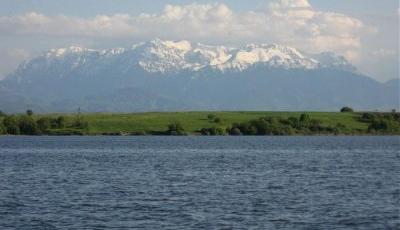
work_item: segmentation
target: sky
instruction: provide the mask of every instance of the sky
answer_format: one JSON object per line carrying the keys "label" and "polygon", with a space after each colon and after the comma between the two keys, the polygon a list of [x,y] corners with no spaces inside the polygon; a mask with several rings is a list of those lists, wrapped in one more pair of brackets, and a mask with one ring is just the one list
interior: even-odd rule
{"label": "sky", "polygon": [[251,0],[208,1],[162,0],[157,1],[141,0],[0,0],[0,79],[15,69],[18,64],[50,49],[76,45],[93,48],[127,47],[135,43],[156,38],[175,40],[188,40],[213,45],[241,46],[250,43],[275,43],[292,46],[307,53],[317,53],[331,51],[344,56],[357,67],[360,72],[382,82],[399,77],[399,0],[337,0],[333,1],[319,0]]}

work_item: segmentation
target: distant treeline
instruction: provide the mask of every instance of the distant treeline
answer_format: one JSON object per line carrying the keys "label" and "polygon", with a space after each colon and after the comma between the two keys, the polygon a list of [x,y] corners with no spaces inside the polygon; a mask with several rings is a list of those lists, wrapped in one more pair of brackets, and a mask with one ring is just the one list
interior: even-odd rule
{"label": "distant treeline", "polygon": [[64,116],[35,116],[32,110],[27,110],[25,114],[11,115],[7,115],[1,112],[0,113],[0,119],[2,119],[2,122],[0,122],[0,134],[17,135],[84,135],[89,126],[88,122],[83,120],[80,114],[76,115],[72,121]]}
{"label": "distant treeline", "polygon": [[[340,122],[334,124],[321,121],[323,120],[312,118],[308,113],[303,113],[298,116],[281,117],[279,116],[274,117],[268,116],[261,117],[242,122],[237,122],[229,123],[225,118],[211,113],[202,119],[207,121],[208,127],[192,130],[187,130],[179,120],[165,125],[164,131],[150,129],[141,131],[123,132],[117,129],[112,133],[106,132],[91,131],[91,126],[97,125],[95,121],[86,120],[79,112],[77,114],[65,116],[61,115],[35,115],[32,110],[27,110],[25,114],[9,115],[5,114],[0,111],[0,135],[236,135],[339,135],[400,135],[400,114],[394,111],[390,113],[376,113],[372,112],[354,113],[352,109],[348,107],[344,107],[340,112],[345,113],[357,114],[354,118],[356,123],[366,124],[362,126],[368,128],[354,128]],[[330,116],[338,116],[334,114]]]}
{"label": "distant treeline", "polygon": [[[333,126],[325,126],[322,121],[317,119],[311,119],[307,113],[303,113],[298,117],[281,118],[269,117],[264,117],[246,122],[240,123],[234,123],[226,128],[216,127],[204,128],[199,131],[203,135],[276,135],[311,135],[320,134],[333,135],[372,134],[382,135],[387,134],[400,134],[400,113],[361,113],[360,121],[368,124],[368,130],[356,129],[351,129],[342,123],[338,123]],[[183,127],[178,122],[169,126],[167,134],[174,135],[185,135],[186,133]],[[207,117],[214,119],[217,123],[222,119],[211,114]],[[353,112],[351,111],[342,111],[343,112]]]}

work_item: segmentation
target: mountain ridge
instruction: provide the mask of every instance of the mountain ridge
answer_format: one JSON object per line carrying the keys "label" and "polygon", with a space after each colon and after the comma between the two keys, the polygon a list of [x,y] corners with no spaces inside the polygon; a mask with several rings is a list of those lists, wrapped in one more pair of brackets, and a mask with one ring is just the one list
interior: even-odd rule
{"label": "mountain ridge", "polygon": [[360,110],[373,110],[377,109],[388,110],[398,107],[397,87],[391,87],[395,83],[382,84],[360,73],[343,57],[333,53],[307,54],[291,47],[274,44],[251,44],[240,47],[212,46],[184,41],[167,41],[155,39],[150,41],[136,44],[129,48],[118,48],[103,50],[97,50],[74,46],[67,48],[53,49],[19,66],[16,71],[0,82],[0,109],[4,111],[21,112],[28,108],[44,112],[73,112],[80,106],[83,111],[94,112],[127,112],[205,110],[303,110],[336,111],[342,106],[348,105]]}
{"label": "mountain ridge", "polygon": [[[329,53],[316,54],[310,55],[303,53],[292,47],[275,44],[248,44],[239,48],[222,46],[213,46],[197,43],[193,44],[186,40],[176,41],[154,39],[147,42],[138,43],[129,48],[116,48],[99,50],[73,46],[66,48],[53,49],[19,66],[17,70],[22,69],[31,68],[31,65],[44,59],[50,62],[60,60],[68,61],[70,59],[74,59],[74,63],[70,63],[70,68],[76,68],[86,64],[86,62],[99,62],[112,61],[121,57],[125,58],[129,57],[133,64],[138,66],[148,72],[165,74],[183,71],[189,71],[196,72],[209,67],[215,70],[231,72],[234,71],[238,72],[243,71],[258,63],[272,67],[291,69],[296,68],[312,69],[319,68],[343,68],[357,70],[344,57]],[[317,60],[320,57],[324,59],[321,61]]]}

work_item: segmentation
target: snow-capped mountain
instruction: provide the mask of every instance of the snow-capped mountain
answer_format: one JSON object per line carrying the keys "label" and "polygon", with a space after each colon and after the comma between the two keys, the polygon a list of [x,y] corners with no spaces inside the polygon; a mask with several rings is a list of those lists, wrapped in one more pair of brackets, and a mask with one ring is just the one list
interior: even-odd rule
{"label": "snow-capped mountain", "polygon": [[128,66],[139,68],[150,73],[159,73],[166,74],[175,73],[183,71],[196,72],[206,69],[211,69],[224,72],[237,72],[244,71],[252,67],[259,65],[273,68],[296,69],[313,69],[320,68],[355,69],[344,57],[338,56],[333,53],[326,53],[315,55],[308,55],[297,50],[291,47],[274,44],[269,45],[261,44],[251,44],[238,48],[219,46],[209,46],[201,44],[193,44],[188,41],[167,41],[156,39],[147,42],[134,45],[130,48],[118,48],[106,50],[96,50],[73,46],[68,48],[54,49],[20,66],[19,71],[36,69],[47,70],[55,68],[62,68],[58,72],[74,70],[78,69],[88,71],[95,71],[99,67],[112,64],[113,68],[122,70],[126,70]]}
{"label": "snow-capped mountain", "polygon": [[19,112],[28,108],[45,112],[57,112],[74,111],[79,107],[84,111],[109,111],[113,112],[199,110],[336,110],[345,105],[360,109],[385,109],[398,108],[398,86],[390,84],[382,84],[357,72],[354,66],[343,57],[332,53],[308,54],[291,47],[274,44],[250,44],[240,47],[212,46],[184,41],[170,41],[155,39],[150,41],[136,44],[128,48],[119,48],[99,50],[73,46],[68,48],[53,49],[21,65],[5,79],[0,82],[0,109],[4,111]]}

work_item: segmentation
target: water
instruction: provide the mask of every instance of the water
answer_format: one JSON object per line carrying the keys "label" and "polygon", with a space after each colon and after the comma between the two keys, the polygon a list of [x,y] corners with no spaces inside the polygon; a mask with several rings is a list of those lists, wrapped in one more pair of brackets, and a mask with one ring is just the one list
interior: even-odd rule
{"label": "water", "polygon": [[399,137],[0,137],[0,229],[225,229],[400,229],[400,224],[400,142]]}

